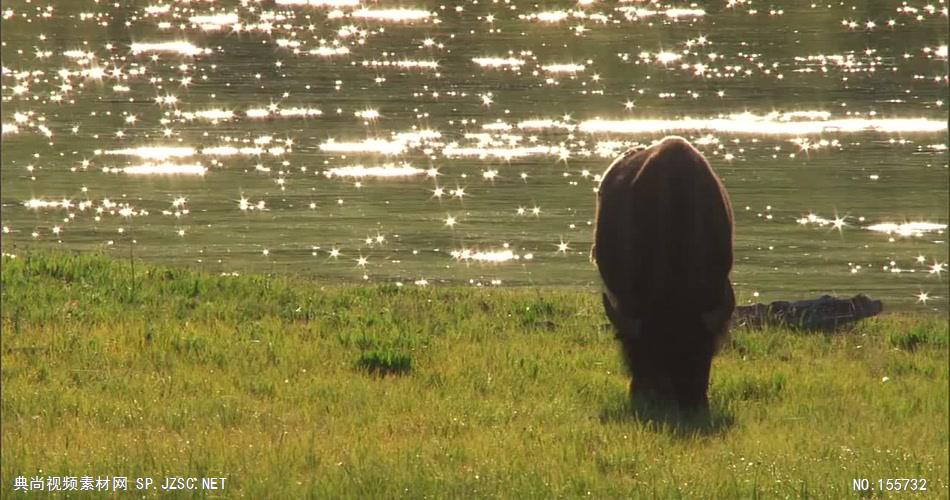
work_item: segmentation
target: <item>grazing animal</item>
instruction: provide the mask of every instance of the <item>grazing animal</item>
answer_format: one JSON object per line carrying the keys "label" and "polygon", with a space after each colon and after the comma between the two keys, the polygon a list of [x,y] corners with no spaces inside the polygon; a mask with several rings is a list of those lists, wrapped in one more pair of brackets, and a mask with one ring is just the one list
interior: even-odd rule
{"label": "grazing animal", "polygon": [[684,414],[708,413],[707,391],[712,358],[728,330],[730,318],[735,307],[735,298],[729,276],[733,261],[733,219],[731,205],[725,189],[702,154],[682,137],[667,137],[649,147],[631,149],[613,162],[604,173],[598,190],[595,237],[592,255],[604,283],[603,303],[607,316],[615,328],[631,377],[630,394],[634,402],[676,410]]}

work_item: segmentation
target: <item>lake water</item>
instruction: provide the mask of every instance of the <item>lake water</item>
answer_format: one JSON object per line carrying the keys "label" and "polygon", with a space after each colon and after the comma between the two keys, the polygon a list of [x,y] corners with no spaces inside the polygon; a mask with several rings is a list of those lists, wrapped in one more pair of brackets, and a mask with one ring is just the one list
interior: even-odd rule
{"label": "lake water", "polygon": [[409,286],[468,284],[475,286],[560,285],[598,286],[596,272],[588,258],[598,174],[624,149],[674,133],[688,138],[707,156],[730,192],[736,216],[736,264],[733,276],[741,302],[865,293],[884,300],[888,309],[948,311],[947,7],[945,1],[789,2],[783,7],[739,0],[703,3],[462,1],[450,3],[360,3],[354,0],[75,2],[4,1],[2,8],[2,248],[9,255],[33,248],[92,249],[154,261],[193,266],[214,272],[281,272],[312,275],[334,282],[399,282]]}

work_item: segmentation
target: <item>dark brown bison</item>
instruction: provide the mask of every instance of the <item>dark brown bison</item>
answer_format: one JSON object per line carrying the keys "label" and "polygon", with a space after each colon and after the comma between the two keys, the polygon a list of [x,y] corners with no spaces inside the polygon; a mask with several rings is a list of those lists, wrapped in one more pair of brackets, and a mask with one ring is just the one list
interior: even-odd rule
{"label": "dark brown bison", "polygon": [[634,402],[678,410],[687,414],[708,412],[707,390],[712,357],[727,332],[735,300],[729,276],[733,261],[733,226],[731,205],[725,189],[702,154],[683,138],[667,137],[650,147],[629,150],[608,167],[598,189],[595,240],[592,256],[597,265],[604,284],[603,303],[608,317],[615,328],[632,378],[630,392]]}

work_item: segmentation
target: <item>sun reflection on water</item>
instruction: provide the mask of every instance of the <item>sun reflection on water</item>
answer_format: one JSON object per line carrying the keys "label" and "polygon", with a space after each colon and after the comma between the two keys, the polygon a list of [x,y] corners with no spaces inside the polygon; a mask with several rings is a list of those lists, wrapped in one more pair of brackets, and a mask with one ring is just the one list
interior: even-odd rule
{"label": "sun reflection on water", "polygon": [[368,167],[360,165],[339,167],[328,169],[325,173],[327,177],[379,177],[383,178],[394,177],[408,177],[422,175],[426,174],[426,170],[413,167],[409,165],[389,165]]}
{"label": "sun reflection on water", "polygon": [[[590,133],[621,133],[626,134],[694,131],[698,132],[711,131],[725,133],[768,135],[816,135],[826,133],[882,132],[887,133],[936,133],[947,129],[946,121],[921,118],[868,119],[864,118],[818,119],[799,121],[788,119],[779,119],[773,115],[754,115],[750,113],[744,113],[709,119],[695,119],[691,118],[677,119],[603,120],[597,119],[580,122],[579,131]],[[807,112],[809,117],[814,112]]]}
{"label": "sun reflection on water", "polygon": [[130,166],[117,169],[112,169],[109,171],[119,171],[126,174],[133,175],[193,175],[204,176],[208,169],[199,164],[176,164],[164,163],[162,164],[150,164]]}
{"label": "sun reflection on water", "polygon": [[133,54],[153,52],[168,52],[191,56],[206,54],[211,53],[210,49],[204,49],[197,47],[189,42],[179,41],[173,41],[169,42],[158,42],[146,43],[142,42],[136,43],[132,43],[130,49]]}
{"label": "sun reflection on water", "polygon": [[215,272],[287,269],[359,281],[386,280],[418,284],[597,283],[585,256],[594,222],[593,201],[605,168],[615,157],[671,133],[684,135],[709,159],[736,202],[737,281],[796,294],[826,286],[901,289],[898,301],[922,292],[921,306],[946,308],[946,300],[926,291],[945,278],[946,237],[947,133],[946,6],[942,3],[898,6],[883,18],[864,19],[846,5],[767,5],[731,0],[722,8],[686,3],[581,0],[571,5],[488,3],[386,5],[348,0],[278,0],[230,2],[133,2],[23,9],[14,3],[3,9],[2,125],[3,245],[111,246],[134,233],[142,254],[220,266]]}

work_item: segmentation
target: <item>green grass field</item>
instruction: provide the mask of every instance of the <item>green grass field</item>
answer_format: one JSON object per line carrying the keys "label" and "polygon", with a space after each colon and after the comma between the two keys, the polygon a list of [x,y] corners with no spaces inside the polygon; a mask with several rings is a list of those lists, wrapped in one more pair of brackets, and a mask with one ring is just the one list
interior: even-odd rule
{"label": "green grass field", "polygon": [[[584,289],[503,289],[330,286],[289,277],[221,276],[136,264],[136,292],[130,292],[129,264],[95,255],[28,253],[2,262],[2,497],[40,497],[12,492],[16,476],[148,476],[161,484],[166,476],[227,477],[224,491],[178,491],[173,496],[271,498],[495,497],[524,498],[578,497],[619,498],[854,497],[853,479],[913,478],[926,480],[925,497],[948,497],[948,329],[946,317],[886,315],[833,335],[775,330],[737,331],[714,362],[710,392],[714,421],[707,427],[691,427],[636,419],[627,402],[627,376],[595,291]],[[864,496],[892,497],[906,493],[871,492]]]}

